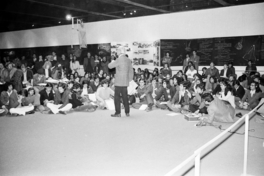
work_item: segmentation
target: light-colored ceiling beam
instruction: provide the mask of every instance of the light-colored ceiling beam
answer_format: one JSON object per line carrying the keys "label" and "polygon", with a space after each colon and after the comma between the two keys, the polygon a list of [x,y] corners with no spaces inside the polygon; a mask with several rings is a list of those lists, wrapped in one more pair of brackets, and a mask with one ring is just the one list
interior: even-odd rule
{"label": "light-colored ceiling beam", "polygon": [[138,3],[130,1],[131,0],[114,0],[116,1],[127,4],[143,8],[151,10],[160,12],[165,13],[171,13],[171,12],[166,10],[160,9],[153,7]]}

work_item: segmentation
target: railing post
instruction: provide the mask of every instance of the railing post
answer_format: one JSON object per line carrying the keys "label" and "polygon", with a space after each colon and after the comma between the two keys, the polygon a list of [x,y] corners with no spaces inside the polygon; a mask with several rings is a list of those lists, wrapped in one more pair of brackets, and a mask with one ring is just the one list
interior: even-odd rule
{"label": "railing post", "polygon": [[244,147],[244,161],[243,172],[243,176],[246,176],[247,174],[247,167],[248,151],[248,139],[249,123],[249,117],[248,113],[245,117],[245,132]]}
{"label": "railing post", "polygon": [[195,176],[199,176],[200,174],[200,160],[201,152],[200,152],[196,155],[195,160]]}

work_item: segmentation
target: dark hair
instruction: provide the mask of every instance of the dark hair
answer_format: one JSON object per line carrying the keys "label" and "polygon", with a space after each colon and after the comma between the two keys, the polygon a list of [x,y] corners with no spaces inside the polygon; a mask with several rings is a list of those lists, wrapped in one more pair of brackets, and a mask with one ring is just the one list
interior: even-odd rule
{"label": "dark hair", "polygon": [[76,83],[74,84],[72,89],[74,90],[75,89],[81,88],[81,85],[78,83]]}
{"label": "dark hair", "polygon": [[199,83],[201,84],[196,85],[196,89],[199,88],[202,90],[205,90],[205,87],[203,83]]}
{"label": "dark hair", "polygon": [[180,69],[177,73],[177,75],[180,71],[183,76],[183,71],[181,70]]}
{"label": "dark hair", "polygon": [[209,79],[209,83],[211,78],[214,80],[214,83],[217,83],[217,78],[213,76],[212,75]]}
{"label": "dark hair", "polygon": [[34,92],[35,95],[35,89],[32,87],[28,89],[28,91],[29,93],[32,89]]}
{"label": "dark hair", "polygon": [[204,101],[211,102],[214,100],[213,96],[209,93],[205,93],[204,95],[203,93],[202,99],[203,97]]}
{"label": "dark hair", "polygon": [[181,75],[184,77],[183,80],[185,77],[185,81],[189,80],[188,79],[187,75],[185,74]]}
{"label": "dark hair", "polygon": [[65,91],[67,87],[68,86],[64,83],[60,82],[58,85],[58,87],[62,87]]}
{"label": "dark hair", "polygon": [[232,88],[230,84],[228,84],[228,82],[224,80],[222,80],[221,83],[226,87],[224,91],[224,93],[226,96],[229,90],[232,94]]}
{"label": "dark hair", "polygon": [[260,78],[260,85],[264,86],[264,78]]}
{"label": "dark hair", "polygon": [[204,66],[202,69],[203,72],[203,70],[207,70],[206,66],[205,68]]}
{"label": "dark hair", "polygon": [[242,75],[238,78],[239,83],[240,82],[242,82],[246,80],[247,76],[244,74]]}
{"label": "dark hair", "polygon": [[192,84],[188,81],[182,81],[184,82],[179,83],[183,85],[183,87],[187,88],[185,89],[189,89],[189,88],[191,85]]}
{"label": "dark hair", "polygon": [[107,84],[108,86],[109,82],[107,79],[105,79],[101,81],[101,85],[104,86],[102,85]]}
{"label": "dark hair", "polygon": [[82,84],[83,87],[84,84],[88,84],[86,85],[89,86],[90,82],[86,80],[84,80]]}
{"label": "dark hair", "polygon": [[[256,88],[256,92],[261,92],[261,90],[259,86],[259,83],[254,81],[252,82],[251,82],[250,86],[253,82],[254,83]],[[249,90],[251,90],[250,87]]]}
{"label": "dark hair", "polygon": [[144,83],[147,82],[143,79],[141,78],[137,81],[141,82],[139,81],[144,81]]}
{"label": "dark hair", "polygon": [[51,87],[52,88],[53,87],[52,83],[47,83],[45,87]]}
{"label": "dark hair", "polygon": [[12,82],[7,82],[6,85],[7,89],[10,85],[11,86],[14,88],[14,86]]}
{"label": "dark hair", "polygon": [[234,84],[239,86],[240,85],[240,81],[238,80],[237,80],[234,82],[236,83]]}
{"label": "dark hair", "polygon": [[233,67],[233,62],[229,62],[228,65],[232,65],[230,66]]}

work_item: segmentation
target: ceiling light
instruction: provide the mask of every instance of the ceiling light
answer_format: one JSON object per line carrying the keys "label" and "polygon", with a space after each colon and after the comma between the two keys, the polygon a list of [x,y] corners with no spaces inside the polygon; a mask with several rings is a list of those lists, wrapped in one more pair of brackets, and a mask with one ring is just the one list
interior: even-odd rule
{"label": "ceiling light", "polygon": [[57,22],[60,23],[61,23],[61,21]]}
{"label": "ceiling light", "polygon": [[73,19],[72,18],[72,17],[69,13],[67,16],[66,14],[66,19],[69,20]]}
{"label": "ceiling light", "polygon": [[136,10],[134,10],[134,13],[136,13]]}
{"label": "ceiling light", "polygon": [[124,17],[126,14],[127,13],[124,13]]}
{"label": "ceiling light", "polygon": [[186,8],[188,8],[188,5],[186,5]]}
{"label": "ceiling light", "polygon": [[130,15],[133,15],[132,11],[131,13],[130,11]]}
{"label": "ceiling light", "polygon": [[34,24],[31,26],[34,27]]}

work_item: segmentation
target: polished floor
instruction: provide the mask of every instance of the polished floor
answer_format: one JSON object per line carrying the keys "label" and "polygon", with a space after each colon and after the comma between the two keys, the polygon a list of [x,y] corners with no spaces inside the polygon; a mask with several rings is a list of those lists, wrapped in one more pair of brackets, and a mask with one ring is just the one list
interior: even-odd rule
{"label": "polished floor", "polygon": [[[201,146],[221,132],[219,129],[212,127],[204,127],[198,128],[194,126],[195,123],[186,121],[182,115],[174,116],[167,116],[170,112],[162,110],[155,110],[151,112],[140,111],[132,109],[130,117],[114,118],[110,117],[111,111],[101,110],[91,113],[85,113],[81,112],[64,115],[55,115],[35,113],[31,115],[15,117],[0,117],[0,175],[3,176],[160,176],[164,175],[179,164],[185,159],[192,154],[194,150]],[[207,150],[201,164],[201,175],[210,176],[229,176],[241,175],[243,170],[243,146],[244,136],[239,134],[229,134],[219,142]],[[248,173],[257,176],[264,176],[264,124],[255,122],[260,117],[254,116],[250,122],[251,136],[249,140],[249,152]],[[175,175],[194,175],[194,171],[191,163]],[[236,131],[239,133],[244,133],[243,125]],[[231,124],[222,124],[223,128],[227,127]]]}

